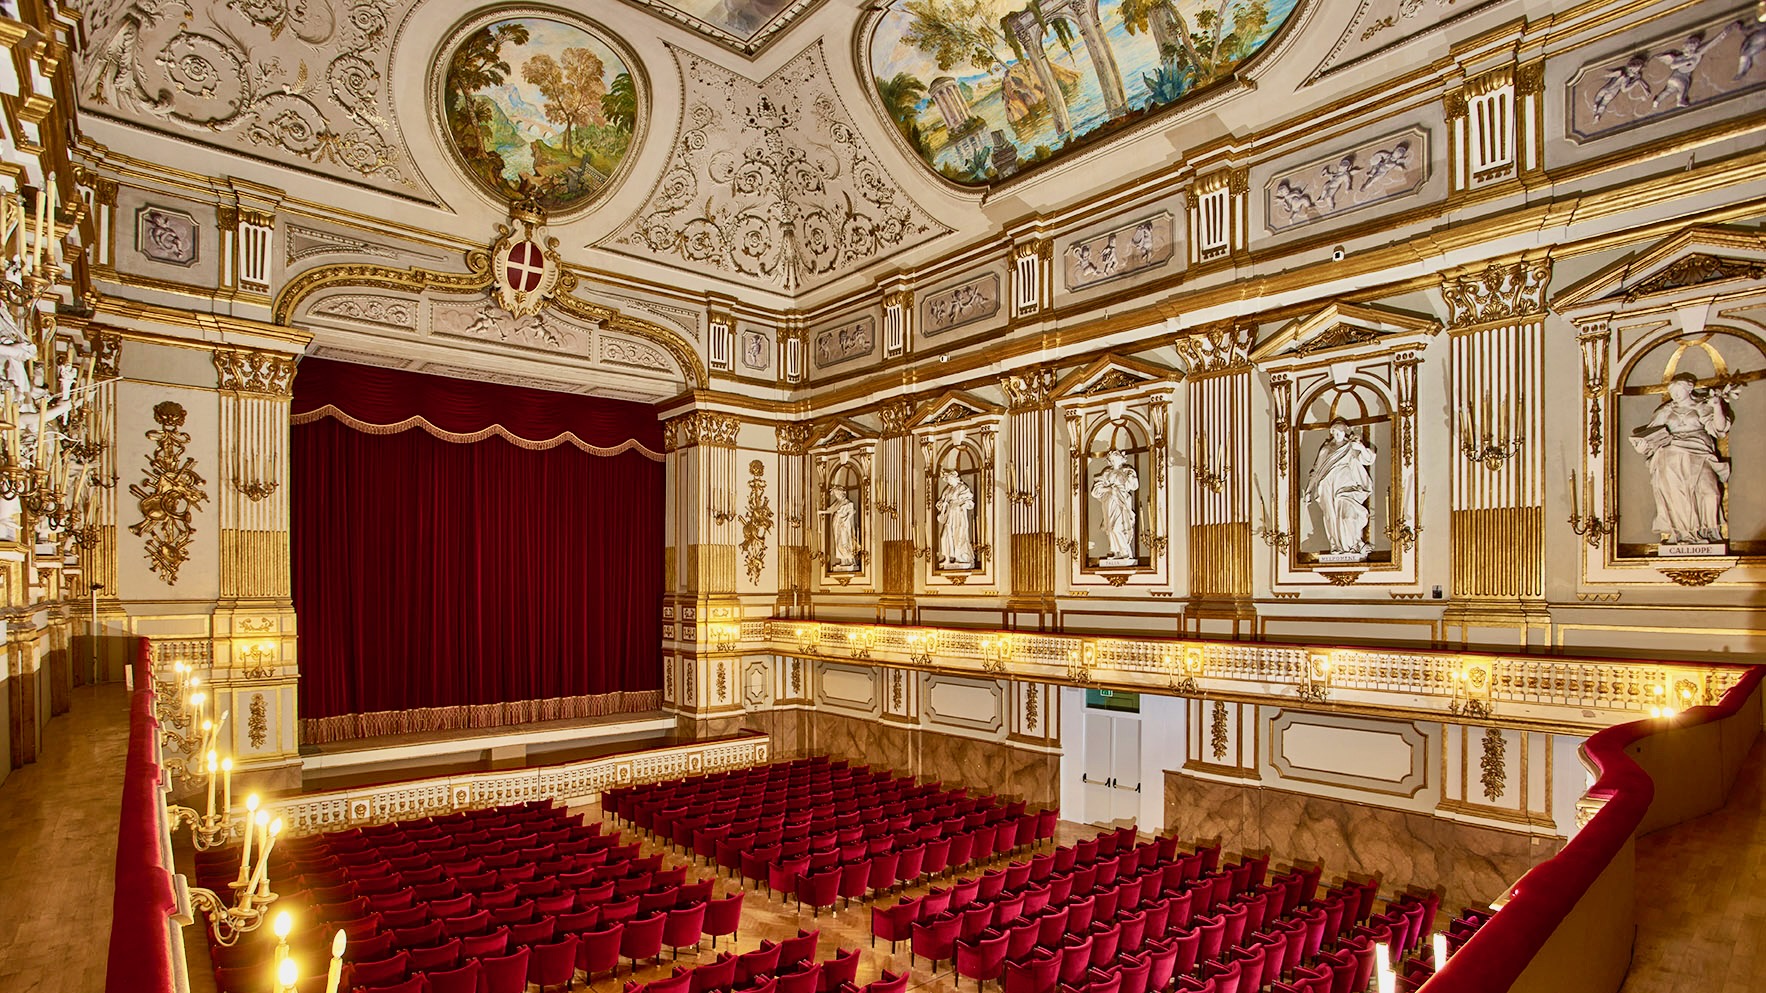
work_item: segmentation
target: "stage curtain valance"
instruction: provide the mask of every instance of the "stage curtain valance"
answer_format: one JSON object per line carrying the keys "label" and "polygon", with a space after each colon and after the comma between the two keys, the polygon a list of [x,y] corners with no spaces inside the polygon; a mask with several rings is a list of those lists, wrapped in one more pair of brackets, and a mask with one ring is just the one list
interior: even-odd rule
{"label": "stage curtain valance", "polygon": [[546,449],[566,444],[593,455],[612,456],[632,450],[654,461],[662,461],[661,425],[651,408],[640,404],[309,358],[300,363],[291,411],[291,423],[301,426],[329,416],[358,431],[371,434],[395,434],[416,428],[449,443],[475,443],[495,436],[524,449]]}
{"label": "stage curtain valance", "polygon": [[[499,435],[459,444],[428,430],[363,431],[341,416],[316,416],[291,428],[290,495],[293,597],[301,629],[300,709],[303,741],[310,743],[376,735],[460,729],[648,710],[659,705],[665,466],[629,446],[621,455],[597,456],[570,444],[524,445]],[[418,416],[460,435],[483,430],[491,416],[523,438],[557,436],[560,428],[595,442],[656,441],[656,414],[650,406],[543,394],[530,406],[533,391],[349,365],[304,363],[295,383],[294,410],[360,412],[364,421],[393,423]]]}

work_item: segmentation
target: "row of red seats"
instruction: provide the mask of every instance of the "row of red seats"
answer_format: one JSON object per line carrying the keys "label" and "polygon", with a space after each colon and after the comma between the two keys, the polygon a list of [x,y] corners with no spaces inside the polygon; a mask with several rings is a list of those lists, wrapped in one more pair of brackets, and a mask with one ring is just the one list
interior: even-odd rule
{"label": "row of red seats", "polygon": [[694,967],[676,967],[670,976],[643,984],[627,982],[626,993],[723,993],[728,990],[749,993],[832,993],[850,985],[855,977],[860,957],[858,949],[837,950],[833,958],[818,962],[814,956],[820,932],[800,930],[795,937],[776,942],[764,939],[756,950],[740,954],[723,953],[713,960]]}

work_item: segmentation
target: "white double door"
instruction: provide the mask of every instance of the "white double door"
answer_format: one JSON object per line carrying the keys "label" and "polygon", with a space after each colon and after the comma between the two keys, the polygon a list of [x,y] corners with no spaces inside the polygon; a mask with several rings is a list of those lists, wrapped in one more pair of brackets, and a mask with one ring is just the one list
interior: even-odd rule
{"label": "white double door", "polygon": [[1142,796],[1141,715],[1112,713],[1088,708],[1085,713],[1085,744],[1083,782],[1086,820],[1092,823],[1107,823],[1123,820],[1133,821],[1139,818]]}

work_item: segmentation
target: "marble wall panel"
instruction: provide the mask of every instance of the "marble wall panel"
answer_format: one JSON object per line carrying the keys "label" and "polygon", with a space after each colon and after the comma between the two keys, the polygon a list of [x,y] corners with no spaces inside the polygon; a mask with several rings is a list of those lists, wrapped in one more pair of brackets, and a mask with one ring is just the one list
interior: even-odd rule
{"label": "marble wall panel", "polygon": [[1328,880],[1351,874],[1380,877],[1382,896],[1411,887],[1444,889],[1444,909],[1494,900],[1532,866],[1556,854],[1563,841],[1547,833],[1535,835],[1443,819],[1422,813],[1408,812],[1256,786],[1203,780],[1167,771],[1165,786],[1165,824],[1187,844],[1204,840],[1220,840],[1228,852],[1270,852],[1274,861],[1321,861]]}
{"label": "marble wall panel", "polygon": [[771,733],[775,758],[783,760],[814,754],[823,754],[915,776],[1023,800],[1033,808],[1059,804],[1060,755],[1017,747],[1013,745],[942,734],[900,725],[824,712],[783,710],[748,714],[748,726]]}

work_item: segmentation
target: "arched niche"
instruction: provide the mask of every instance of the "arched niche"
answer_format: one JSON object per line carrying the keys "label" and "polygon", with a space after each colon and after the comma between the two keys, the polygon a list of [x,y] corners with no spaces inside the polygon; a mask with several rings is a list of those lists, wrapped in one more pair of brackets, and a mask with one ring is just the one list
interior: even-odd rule
{"label": "arched niche", "polygon": [[[1383,385],[1360,375],[1339,382],[1326,380],[1304,395],[1296,405],[1290,444],[1297,457],[1295,471],[1289,474],[1293,565],[1297,568],[1352,562],[1392,564],[1392,542],[1388,532],[1394,508],[1402,505],[1402,481],[1394,455],[1397,430],[1394,406]],[[1357,504],[1366,512],[1366,523],[1357,530],[1352,524],[1327,522],[1327,517],[1344,518]],[[1332,426],[1340,421],[1347,442],[1333,443]],[[1360,476],[1366,476],[1366,499],[1360,501],[1356,487]]]}

